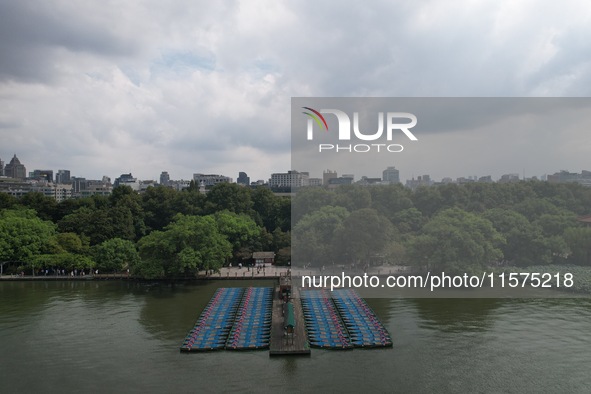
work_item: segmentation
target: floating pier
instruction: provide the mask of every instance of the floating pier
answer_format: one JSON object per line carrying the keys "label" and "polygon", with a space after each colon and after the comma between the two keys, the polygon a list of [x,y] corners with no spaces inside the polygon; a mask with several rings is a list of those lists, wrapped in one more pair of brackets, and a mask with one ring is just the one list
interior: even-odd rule
{"label": "floating pier", "polygon": [[183,352],[204,351],[224,349],[231,329],[234,324],[236,314],[241,300],[245,290],[242,288],[219,288],[216,292],[204,310],[193,328],[186,337],[179,349]]}
{"label": "floating pier", "polygon": [[290,287],[288,292],[279,286],[275,288],[221,288],[217,290],[197,321],[184,340],[180,348],[181,352],[197,352],[223,349],[232,350],[246,350],[269,349],[271,355],[310,355],[310,347],[344,350],[355,348],[380,348],[393,346],[391,337],[376,315],[367,304],[353,289],[341,289],[330,292],[326,290],[300,290]]}
{"label": "floating pier", "polygon": [[289,287],[293,297],[292,302],[293,323],[290,318],[284,314],[289,308],[284,308],[285,304],[280,297],[285,294],[280,287],[276,288],[273,303],[272,334],[270,346],[270,356],[303,355],[310,355],[311,353],[309,344],[306,335],[302,306],[300,302],[298,289]]}
{"label": "floating pier", "polygon": [[331,299],[327,290],[305,290],[301,292],[301,299],[307,331],[310,346],[329,349],[349,349],[353,348],[349,335]]}
{"label": "floating pier", "polygon": [[355,347],[371,348],[382,347],[393,347],[391,336],[375,314],[367,304],[354,290],[348,289],[340,289],[332,292],[332,298],[337,309],[348,331],[351,343]]}
{"label": "floating pier", "polygon": [[242,300],[235,317],[234,324],[230,332],[225,348],[229,350],[245,350],[264,349],[269,347],[271,332],[272,308],[273,288],[251,288],[245,290]]}

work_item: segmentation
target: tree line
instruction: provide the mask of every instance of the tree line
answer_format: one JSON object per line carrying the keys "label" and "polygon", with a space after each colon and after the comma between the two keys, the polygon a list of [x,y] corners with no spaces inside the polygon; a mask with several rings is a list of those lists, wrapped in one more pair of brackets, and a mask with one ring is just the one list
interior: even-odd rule
{"label": "tree line", "polygon": [[313,187],[299,189],[294,198],[278,197],[265,187],[251,189],[228,183],[218,184],[203,196],[193,184],[188,190],[178,191],[163,187],[152,187],[140,195],[127,187],[117,187],[109,197],[97,196],[60,202],[37,193],[30,193],[18,199],[0,192],[0,260],[6,271],[37,272],[41,269],[97,269],[102,272],[116,272],[130,268],[132,274],[147,278],[194,276],[198,270],[216,270],[225,264],[241,262],[255,251],[274,251],[280,263],[294,262],[319,266],[348,265],[363,267],[373,264],[411,265],[432,270],[443,270],[450,273],[476,272],[492,265],[525,267],[534,265],[571,264],[591,267],[591,229],[577,221],[577,217],[591,213],[591,189],[577,184],[555,184],[538,181],[502,184],[471,183],[462,185],[452,184],[419,188],[413,191],[400,185],[360,186],[343,186],[333,189]]}
{"label": "tree line", "polygon": [[250,257],[253,251],[275,251],[279,263],[286,263],[290,257],[290,199],[273,195],[269,189],[262,187],[252,189],[229,183],[222,183],[215,186],[204,196],[193,183],[187,190],[179,191],[164,187],[149,187],[142,195],[125,186],[115,188],[110,196],[95,196],[58,202],[39,193],[29,193],[18,199],[0,192],[0,263],[4,263],[5,272],[37,273],[41,270],[98,270],[102,272],[118,272],[129,269],[132,274],[147,278],[194,276],[200,270],[217,270],[225,264],[242,261]]}
{"label": "tree line", "polygon": [[400,185],[367,187],[349,186],[333,189],[313,188],[301,189],[293,201],[293,260],[308,265],[324,266],[337,265],[366,266],[372,264],[412,265],[430,270],[441,270],[451,273],[477,272],[491,266],[509,266],[525,267],[533,265],[568,264],[591,266],[591,229],[577,221],[577,217],[591,213],[591,189],[577,184],[555,184],[539,181],[504,183],[486,183],[450,184],[419,188],[413,191]]}

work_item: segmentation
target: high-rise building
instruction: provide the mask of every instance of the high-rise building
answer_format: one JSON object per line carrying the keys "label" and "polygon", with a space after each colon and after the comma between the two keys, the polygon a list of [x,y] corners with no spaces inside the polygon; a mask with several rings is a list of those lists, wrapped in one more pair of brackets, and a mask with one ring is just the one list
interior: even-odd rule
{"label": "high-rise building", "polygon": [[55,181],[56,179],[56,184],[70,184],[71,182],[71,178],[70,171],[61,169],[56,174]]}
{"label": "high-rise building", "polygon": [[382,181],[385,183],[395,184],[400,183],[399,170],[393,166],[391,167],[387,167],[383,172]]}
{"label": "high-rise building", "polygon": [[71,177],[72,187],[73,194],[74,193],[80,193],[86,190],[87,188],[87,182],[86,178],[80,177]]}
{"label": "high-rise building", "polygon": [[169,185],[170,181],[170,177],[168,172],[167,171],[163,171],[160,175],[160,185],[167,186]]}
{"label": "high-rise building", "polygon": [[239,175],[237,179],[237,183],[239,184],[246,185],[246,186],[250,185],[250,179],[245,172],[239,172]]}
{"label": "high-rise building", "polygon": [[138,191],[140,190],[140,182],[129,173],[130,174],[123,174],[119,177],[115,179],[113,186],[114,187],[124,186],[128,186],[132,188],[133,190]]}
{"label": "high-rise building", "polygon": [[4,160],[3,162],[0,158],[0,176],[4,176]]}
{"label": "high-rise building", "polygon": [[336,171],[332,171],[327,169],[327,170],[323,172],[323,182],[322,180],[323,185],[327,185],[330,183],[330,179],[336,179],[338,176]]}
{"label": "high-rise building", "polygon": [[19,160],[15,154],[10,163],[5,166],[4,171],[6,176],[11,178],[23,180],[26,178],[26,170],[25,165],[21,164]]}

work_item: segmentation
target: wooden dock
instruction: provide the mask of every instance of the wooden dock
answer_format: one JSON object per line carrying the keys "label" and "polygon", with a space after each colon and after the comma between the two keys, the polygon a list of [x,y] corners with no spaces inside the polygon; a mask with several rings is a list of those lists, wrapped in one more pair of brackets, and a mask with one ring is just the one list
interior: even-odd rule
{"label": "wooden dock", "polygon": [[295,321],[296,321],[294,333],[287,336],[284,335],[283,301],[279,297],[279,287],[275,287],[273,302],[272,325],[270,347],[270,356],[295,355],[310,355],[311,353],[307,339],[305,329],[305,324],[298,290],[294,287],[292,290],[292,300],[294,307]]}

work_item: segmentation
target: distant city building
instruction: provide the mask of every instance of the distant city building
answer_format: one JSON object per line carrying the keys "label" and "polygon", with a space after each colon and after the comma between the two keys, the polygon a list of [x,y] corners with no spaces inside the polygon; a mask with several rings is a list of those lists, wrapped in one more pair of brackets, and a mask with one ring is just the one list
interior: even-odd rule
{"label": "distant city building", "polygon": [[39,170],[37,169],[32,172],[29,173],[29,178],[31,178],[37,180],[43,180],[49,183],[53,183],[54,180],[53,175],[53,170]]}
{"label": "distant city building", "polygon": [[155,187],[157,184],[158,183],[154,180],[142,180],[144,181],[140,181],[140,185],[139,190],[140,192],[144,192],[146,190],[150,187]]}
{"label": "distant city building", "polygon": [[416,180],[415,180],[414,176],[411,180],[406,180],[406,187],[408,187],[413,190],[419,187],[424,186],[430,186],[434,183],[431,180],[429,175],[425,175],[421,176],[418,176]]}
{"label": "distant city building", "polygon": [[297,188],[309,185],[309,172],[300,172],[293,170],[291,170],[286,173],[273,173],[270,179],[269,184],[271,188]]}
{"label": "distant city building", "polygon": [[351,176],[347,176],[343,175],[342,177],[332,178],[329,179],[327,187],[332,188],[330,189],[343,185],[349,185],[353,184],[354,179],[352,175]]}
{"label": "distant city building", "polygon": [[58,184],[70,184],[71,182],[71,178],[70,171],[61,169],[56,173],[55,179],[55,183]]}
{"label": "distant city building", "polygon": [[332,171],[327,169],[323,173],[323,182],[322,180],[323,185],[327,185],[330,183],[330,179],[334,179],[338,177],[337,173],[336,171]]}
{"label": "distant city building", "polygon": [[181,191],[181,190],[189,188],[190,184],[191,181],[187,180],[170,180],[168,186],[177,191]]}
{"label": "distant city building", "polygon": [[193,175],[193,179],[198,186],[203,182],[205,186],[212,186],[223,182],[232,183],[232,178],[226,176],[214,174],[203,174],[197,173]]}
{"label": "distant city building", "polygon": [[375,185],[379,185],[382,184],[382,179],[373,177],[362,176],[360,180],[356,182],[355,183],[355,184],[363,186]]}
{"label": "distant city building", "polygon": [[73,192],[74,193],[79,193],[84,190],[86,190],[87,186],[86,178],[80,177],[71,177],[71,181]]}
{"label": "distant city building", "polygon": [[547,181],[551,183],[577,183],[581,184],[585,186],[591,186],[591,172],[586,170],[582,170],[581,174],[575,173],[571,173],[564,170],[551,175],[547,175]]}
{"label": "distant city building", "polygon": [[476,181],[471,177],[467,177],[469,178],[464,177],[460,177],[456,179],[456,183],[461,184],[469,183],[473,183]]}
{"label": "distant city building", "polygon": [[308,182],[309,186],[322,186],[323,182],[324,181],[320,178],[309,178]]}
{"label": "distant city building", "polygon": [[481,183],[492,183],[493,181],[491,176],[489,175],[487,176],[483,176],[479,178],[478,177],[478,182]]}
{"label": "distant city building", "polygon": [[10,163],[5,165],[4,170],[5,176],[16,179],[22,180],[26,179],[26,169],[24,165],[20,163],[20,161],[15,154]]}
{"label": "distant city building", "polygon": [[244,172],[239,172],[239,175],[237,179],[237,183],[243,185],[247,186],[250,185],[250,177]]}
{"label": "distant city building", "polygon": [[519,182],[520,179],[518,174],[514,173],[512,174],[506,174],[502,175],[498,182],[499,183],[512,183]]}
{"label": "distant city building", "polygon": [[167,171],[163,171],[160,175],[160,185],[167,186],[169,186],[170,181],[170,177],[168,172]]}
{"label": "distant city building", "polygon": [[395,184],[400,183],[400,181],[399,170],[392,166],[393,167],[388,167],[383,171],[382,176],[382,180],[384,183]]}
{"label": "distant city building", "polygon": [[4,160],[3,162],[0,158],[0,176],[4,176]]}
{"label": "distant city building", "polygon": [[116,178],[113,187],[126,186],[130,186],[133,190],[138,191],[140,190],[140,183],[137,179],[133,177],[131,173],[127,173],[129,174],[122,174],[120,177]]}

